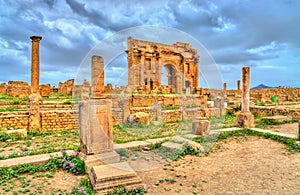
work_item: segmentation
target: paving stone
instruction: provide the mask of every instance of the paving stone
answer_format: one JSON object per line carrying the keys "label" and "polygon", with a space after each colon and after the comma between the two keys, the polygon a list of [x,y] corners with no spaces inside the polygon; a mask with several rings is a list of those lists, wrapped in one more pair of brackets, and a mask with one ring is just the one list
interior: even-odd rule
{"label": "paving stone", "polygon": [[184,145],[184,143],[181,144],[172,142],[166,142],[162,144],[162,147],[165,147],[170,150],[182,149]]}
{"label": "paving stone", "polygon": [[114,144],[114,149],[124,148],[125,149],[131,149],[139,147],[143,148],[144,147],[148,147],[152,144],[150,142],[144,141],[132,141],[134,142],[130,142],[121,144]]}

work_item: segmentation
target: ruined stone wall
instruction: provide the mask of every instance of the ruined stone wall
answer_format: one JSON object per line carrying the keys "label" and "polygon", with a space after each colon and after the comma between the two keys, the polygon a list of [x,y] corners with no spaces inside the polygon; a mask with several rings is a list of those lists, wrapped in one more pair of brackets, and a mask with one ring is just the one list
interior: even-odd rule
{"label": "ruined stone wall", "polygon": [[274,108],[258,106],[254,106],[256,107],[250,107],[250,111],[254,114],[260,116],[275,116],[277,115],[290,116],[295,120],[300,120],[300,110],[292,110],[281,108]]}
{"label": "ruined stone wall", "polygon": [[131,107],[152,107],[155,102],[159,102],[165,107],[179,108],[181,104],[187,107],[196,107],[201,106],[202,100],[203,99],[199,96],[184,96],[178,95],[144,95],[136,94],[131,96]]}
{"label": "ruined stone wall", "polygon": [[73,112],[72,110],[69,110],[65,111],[50,111],[52,112],[46,111],[42,111],[41,114],[41,121],[42,131],[49,132],[57,132],[67,130],[71,130],[78,129],[78,112]]}
{"label": "ruined stone wall", "polygon": [[[278,102],[289,101],[299,101],[300,99],[300,88],[284,88],[278,87],[280,88],[276,88],[260,89],[250,90],[250,97],[256,100],[261,102],[270,101],[273,96],[276,96]],[[227,90],[227,97],[229,98],[234,97],[238,97],[238,91],[236,90]]]}
{"label": "ruined stone wall", "polygon": [[164,122],[174,122],[182,120],[182,111],[180,110],[165,110],[163,111],[162,112],[162,117],[164,120]]}
{"label": "ruined stone wall", "polygon": [[7,90],[7,94],[9,97],[13,97],[28,98],[31,93],[31,88],[28,84],[27,82],[19,81],[10,81],[8,83]]}
{"label": "ruined stone wall", "polygon": [[74,87],[74,79],[69,79],[71,80],[68,80],[64,82],[59,82],[58,91],[58,93],[65,95],[72,95]]}
{"label": "ruined stone wall", "polygon": [[[62,111],[42,111],[41,114],[41,122],[42,132],[52,132],[56,131],[57,132],[61,131],[68,130],[78,129],[78,112],[74,112],[73,110],[66,110]],[[9,128],[16,129],[21,129],[26,128],[28,131],[29,119],[29,112],[0,112],[0,130]]]}
{"label": "ruined stone wall", "polygon": [[1,83],[0,86],[0,94],[7,94],[7,87],[6,83]]}
{"label": "ruined stone wall", "polygon": [[277,101],[281,102],[284,101],[299,101],[300,99],[300,88],[268,88],[270,89],[265,89],[251,90],[250,92],[250,96],[259,101],[270,101],[273,96],[275,96],[277,97]]}
{"label": "ruined stone wall", "polygon": [[191,108],[193,109],[189,109],[183,110],[183,120],[193,120],[197,117],[203,117],[204,115],[204,110],[202,110],[199,108]]}
{"label": "ruined stone wall", "polygon": [[49,97],[51,92],[51,88],[50,84],[42,84],[39,86],[40,94],[42,97]]}
{"label": "ruined stone wall", "polygon": [[29,119],[29,112],[0,112],[0,130],[13,129],[22,129],[26,128],[27,130]]}

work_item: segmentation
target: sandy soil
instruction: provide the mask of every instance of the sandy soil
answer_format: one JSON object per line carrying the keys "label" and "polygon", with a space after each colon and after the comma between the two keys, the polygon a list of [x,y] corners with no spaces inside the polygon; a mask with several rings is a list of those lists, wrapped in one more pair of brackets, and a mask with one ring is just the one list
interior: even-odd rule
{"label": "sandy soil", "polygon": [[276,125],[268,126],[267,129],[275,132],[280,132],[290,134],[297,135],[298,133],[298,122],[289,124]]}
{"label": "sandy soil", "polygon": [[146,184],[152,188],[150,194],[300,194],[300,153],[290,154],[286,149],[285,145],[274,141],[256,137],[237,137],[228,139],[218,143],[215,150],[205,157],[187,156],[184,158],[159,168],[144,172],[139,172],[139,175]]}

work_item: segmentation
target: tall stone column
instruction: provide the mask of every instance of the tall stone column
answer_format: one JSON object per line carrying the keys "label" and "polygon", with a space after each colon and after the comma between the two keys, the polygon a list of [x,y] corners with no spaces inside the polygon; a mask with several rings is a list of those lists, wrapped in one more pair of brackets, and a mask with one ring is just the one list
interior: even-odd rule
{"label": "tall stone column", "polygon": [[30,102],[29,124],[29,131],[34,132],[40,132],[41,130],[40,109],[39,103],[42,99],[40,95],[39,88],[39,43],[42,38],[41,36],[31,36],[30,38],[32,41],[32,47],[31,68],[31,95],[29,96]]}
{"label": "tall stone column", "polygon": [[92,62],[91,72],[92,78],[91,77],[92,83],[92,93],[94,97],[100,95],[104,90],[104,61],[102,57],[100,56],[92,56],[91,60]]}
{"label": "tall stone column", "polygon": [[240,96],[241,94],[240,81],[239,79],[237,82],[237,95]]}
{"label": "tall stone column", "polygon": [[227,96],[227,83],[225,83],[223,84],[223,88],[224,98],[228,97]]}
{"label": "tall stone column", "polygon": [[30,38],[32,41],[32,45],[31,70],[31,89],[32,93],[39,93],[39,43],[42,38],[41,36],[31,36]]}
{"label": "tall stone column", "polygon": [[240,114],[239,112],[237,118],[238,120],[238,126],[240,127],[249,128],[254,126],[254,116],[251,114],[249,106],[250,104],[250,67],[243,67],[242,70],[242,79],[243,83],[242,96],[242,108]]}
{"label": "tall stone column", "polygon": [[243,67],[242,70],[242,78],[243,84],[242,82],[243,87],[242,92],[242,112],[248,112],[250,111],[249,107],[250,103],[250,67]]}

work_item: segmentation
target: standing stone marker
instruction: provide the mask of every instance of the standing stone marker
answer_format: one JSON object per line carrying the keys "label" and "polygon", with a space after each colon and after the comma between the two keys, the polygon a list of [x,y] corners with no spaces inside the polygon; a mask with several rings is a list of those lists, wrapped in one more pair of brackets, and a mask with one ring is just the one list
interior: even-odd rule
{"label": "standing stone marker", "polygon": [[254,127],[254,116],[251,114],[249,106],[250,104],[250,67],[243,67],[242,70],[242,79],[243,83],[242,96],[242,108],[241,112],[238,113],[237,118],[238,127],[242,127],[247,128]]}
{"label": "standing stone marker", "polygon": [[80,135],[81,151],[87,155],[94,154],[98,154],[106,152],[109,152],[113,150],[113,142],[112,127],[111,100],[107,99],[102,99],[98,100],[81,101],[79,104],[80,124]]}
{"label": "standing stone marker", "polygon": [[32,47],[31,68],[31,95],[29,96],[30,102],[30,106],[29,127],[29,131],[35,132],[39,132],[41,130],[40,113],[40,108],[39,103],[42,99],[40,95],[39,88],[39,43],[42,38],[41,36],[31,36],[30,38],[32,41]]}

